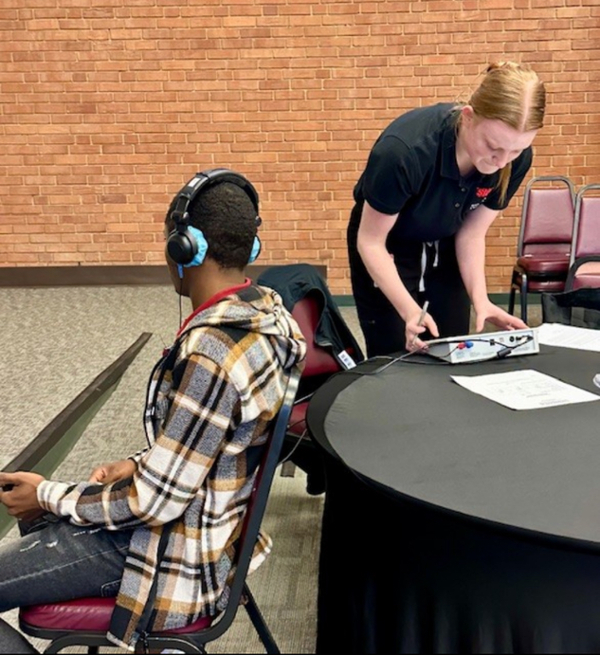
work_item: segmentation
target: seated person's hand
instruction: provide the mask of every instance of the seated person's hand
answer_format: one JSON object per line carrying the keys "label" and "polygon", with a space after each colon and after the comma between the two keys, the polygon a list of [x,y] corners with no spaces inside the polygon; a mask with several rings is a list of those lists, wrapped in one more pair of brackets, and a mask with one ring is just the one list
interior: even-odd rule
{"label": "seated person's hand", "polygon": [[41,482],[45,480],[43,476],[30,472],[20,472],[11,473],[0,473],[0,503],[6,506],[9,515],[21,520],[26,520],[30,521],[42,516],[45,512],[40,506],[37,497],[37,488]]}
{"label": "seated person's hand", "polygon": [[104,464],[94,469],[89,479],[89,482],[103,484],[109,484],[131,477],[137,469],[137,463],[130,459],[126,459]]}

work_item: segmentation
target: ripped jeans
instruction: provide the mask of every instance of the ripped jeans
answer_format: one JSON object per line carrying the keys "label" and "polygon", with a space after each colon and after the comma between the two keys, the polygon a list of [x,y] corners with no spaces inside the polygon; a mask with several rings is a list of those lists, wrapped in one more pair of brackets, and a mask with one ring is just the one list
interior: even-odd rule
{"label": "ripped jeans", "polygon": [[[0,613],[27,605],[55,602],[78,598],[103,596],[112,597],[117,595],[123,571],[132,531],[108,531],[100,528],[75,526],[67,521],[50,516],[40,529],[30,532],[16,540],[0,544]],[[19,640],[20,634],[4,622],[0,622],[0,653],[27,652],[10,650],[11,646]]]}

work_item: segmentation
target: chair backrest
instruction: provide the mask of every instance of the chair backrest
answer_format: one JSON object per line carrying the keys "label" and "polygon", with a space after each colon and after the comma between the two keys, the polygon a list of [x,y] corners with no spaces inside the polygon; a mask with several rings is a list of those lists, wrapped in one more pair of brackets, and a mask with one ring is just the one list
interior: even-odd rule
{"label": "chair backrest", "polygon": [[271,266],[259,276],[258,283],[275,290],[281,295],[285,305],[297,322],[307,342],[307,352],[306,365],[301,378],[299,388],[299,398],[305,400],[323,383],[333,374],[350,367],[364,359],[360,346],[344,319],[331,294],[323,277],[313,265],[304,263]]}
{"label": "chair backrest", "polygon": [[244,515],[241,532],[233,565],[235,569],[230,585],[230,593],[226,609],[210,627],[202,631],[201,640],[203,644],[221,637],[231,625],[239,607],[253,553],[259,534],[276,468],[278,464],[300,377],[299,369],[293,369],[287,384],[285,395],[264,451],[259,469],[256,476],[252,492]]}
{"label": "chair backrest", "polygon": [[600,254],[600,184],[594,183],[582,187],[576,195],[575,218],[572,241],[570,264],[573,265],[576,259]]}
{"label": "chair backrest", "polygon": [[532,179],[526,186],[522,212],[517,256],[522,256],[527,254],[550,253],[564,254],[570,250],[572,238],[574,221],[575,194],[574,185],[566,176],[540,176]]}
{"label": "chair backrest", "polygon": [[315,343],[315,335],[322,309],[322,296],[318,293],[309,293],[297,302],[292,310],[292,314],[307,342],[307,354],[305,367],[302,374],[303,378],[315,376],[328,375],[338,372],[343,368],[331,352]]}

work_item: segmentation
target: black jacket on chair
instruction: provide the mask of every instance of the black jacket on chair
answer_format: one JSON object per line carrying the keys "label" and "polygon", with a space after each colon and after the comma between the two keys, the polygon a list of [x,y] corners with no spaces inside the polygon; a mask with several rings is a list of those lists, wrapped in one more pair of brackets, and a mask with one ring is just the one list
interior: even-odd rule
{"label": "black jacket on chair", "polygon": [[[316,449],[306,430],[305,413],[312,394],[332,375],[350,367],[364,359],[361,349],[341,314],[324,280],[316,268],[309,264],[297,264],[273,266],[257,277],[257,284],[272,288],[282,296],[283,303],[296,319],[307,340],[307,361],[298,389],[297,402],[292,414],[292,422],[289,426],[283,453],[283,461],[289,461],[307,472],[307,493],[317,495],[325,491],[326,485],[324,464],[321,453]],[[346,355],[352,357],[353,363]]]}
{"label": "black jacket on chair", "polygon": [[[260,275],[257,280],[258,284],[272,288],[280,294],[286,309],[292,312],[295,304],[309,293],[314,292],[321,294],[323,299],[321,316],[315,334],[315,341],[320,347],[330,348],[335,357],[340,360],[339,354],[346,350],[356,363],[363,361],[364,356],[358,343],[345,322],[323,278],[314,266],[304,263],[275,266],[269,268]],[[347,368],[342,361],[342,367]]]}

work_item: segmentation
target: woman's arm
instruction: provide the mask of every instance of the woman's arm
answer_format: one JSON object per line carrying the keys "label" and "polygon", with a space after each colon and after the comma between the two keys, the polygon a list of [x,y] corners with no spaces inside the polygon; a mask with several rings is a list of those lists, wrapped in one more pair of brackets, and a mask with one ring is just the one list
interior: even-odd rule
{"label": "woman's arm", "polygon": [[499,212],[482,205],[468,214],[455,239],[456,254],[462,278],[476,314],[476,323],[475,330],[479,333],[487,320],[502,329],[520,329],[528,327],[523,321],[509,314],[492,303],[488,298],[485,270],[485,244],[486,234]]}
{"label": "woman's arm", "polygon": [[399,216],[383,214],[375,210],[365,201],[357,238],[357,249],[370,276],[406,323],[406,337],[407,347],[411,346],[417,348],[423,345],[417,337],[413,345],[413,339],[428,328],[432,335],[437,336],[438,332],[436,324],[431,316],[427,314],[421,326],[417,325],[422,310],[405,287],[398,273],[392,256],[386,248],[386,240],[389,233]]}

